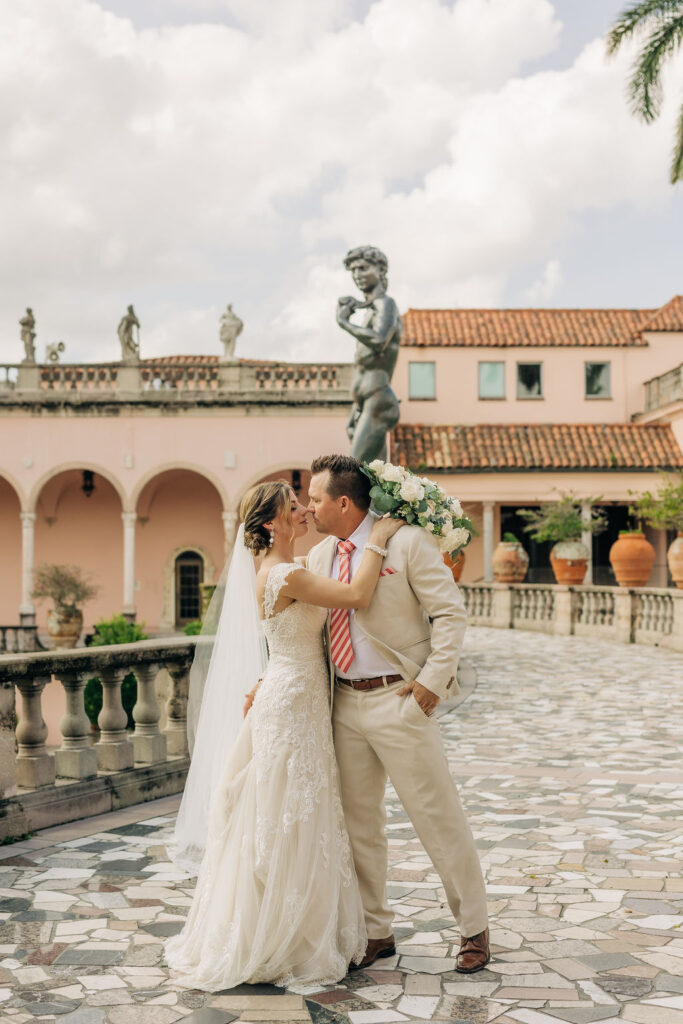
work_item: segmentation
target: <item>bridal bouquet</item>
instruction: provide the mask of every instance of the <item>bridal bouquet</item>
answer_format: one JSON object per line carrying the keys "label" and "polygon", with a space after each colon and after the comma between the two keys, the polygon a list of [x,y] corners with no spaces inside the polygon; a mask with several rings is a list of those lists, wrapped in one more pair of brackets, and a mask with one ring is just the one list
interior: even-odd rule
{"label": "bridal bouquet", "polygon": [[370,494],[374,507],[378,513],[405,520],[410,524],[418,525],[430,532],[437,538],[440,551],[455,558],[470,541],[474,528],[472,522],[465,514],[459,501],[449,496],[434,482],[427,478],[418,476],[405,468],[378,459],[361,465],[362,470],[372,483]]}

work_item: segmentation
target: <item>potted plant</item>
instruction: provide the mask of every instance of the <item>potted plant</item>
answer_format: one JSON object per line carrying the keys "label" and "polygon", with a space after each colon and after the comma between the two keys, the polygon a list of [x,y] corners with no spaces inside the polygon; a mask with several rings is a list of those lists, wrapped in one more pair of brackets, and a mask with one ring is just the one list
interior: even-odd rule
{"label": "potted plant", "polygon": [[500,583],[518,583],[524,581],[529,563],[529,557],[521,543],[514,534],[506,532],[494,551],[492,561],[495,580]]}
{"label": "potted plant", "polygon": [[81,634],[83,623],[83,615],[78,605],[92,599],[100,589],[86,578],[81,568],[73,565],[44,564],[37,567],[34,573],[34,587],[32,596],[38,600],[51,597],[55,605],[47,615],[47,630],[55,649],[69,648],[75,646]]}
{"label": "potted plant", "polygon": [[611,546],[608,557],[619,586],[628,587],[643,587],[647,585],[656,555],[654,547],[645,537],[642,526],[642,518],[637,512],[635,507],[629,507],[629,513],[635,521],[633,528],[619,531],[618,539]]}
{"label": "potted plant", "polygon": [[[582,584],[585,577],[590,553],[581,540],[582,532],[598,533],[606,527],[607,519],[593,507],[601,498],[578,499],[570,494],[562,494],[558,501],[542,503],[538,510],[524,509],[517,513],[528,521],[524,529],[537,542],[555,542],[550,554],[551,564],[557,583],[571,585]],[[583,518],[582,503],[590,504],[590,517]]]}
{"label": "potted plant", "polygon": [[646,490],[633,505],[633,514],[655,529],[674,530],[678,534],[668,549],[667,559],[672,577],[677,587],[683,590],[683,472],[677,476],[671,475],[665,476],[656,495]]}

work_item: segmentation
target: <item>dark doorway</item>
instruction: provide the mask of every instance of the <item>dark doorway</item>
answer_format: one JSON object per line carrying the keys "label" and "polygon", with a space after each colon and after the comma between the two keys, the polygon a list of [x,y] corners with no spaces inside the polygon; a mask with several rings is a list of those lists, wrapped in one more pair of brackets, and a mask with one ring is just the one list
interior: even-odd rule
{"label": "dark doorway", "polygon": [[181,628],[187,623],[201,618],[202,611],[200,586],[204,578],[204,566],[202,558],[194,551],[185,551],[177,557],[175,565],[175,609],[176,627]]}

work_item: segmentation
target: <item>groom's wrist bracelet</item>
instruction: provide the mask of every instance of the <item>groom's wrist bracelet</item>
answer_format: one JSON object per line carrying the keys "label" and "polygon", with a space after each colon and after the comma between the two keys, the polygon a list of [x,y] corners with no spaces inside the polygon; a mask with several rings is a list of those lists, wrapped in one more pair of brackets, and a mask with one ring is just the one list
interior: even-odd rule
{"label": "groom's wrist bracelet", "polygon": [[371,543],[365,544],[365,548],[378,554],[383,558],[387,556],[388,552],[386,548],[382,548],[377,545]]}

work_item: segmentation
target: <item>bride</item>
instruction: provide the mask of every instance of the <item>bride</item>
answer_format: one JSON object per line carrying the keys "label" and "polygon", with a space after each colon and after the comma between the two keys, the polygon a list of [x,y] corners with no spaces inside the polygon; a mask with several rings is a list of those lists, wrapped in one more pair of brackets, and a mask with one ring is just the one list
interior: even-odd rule
{"label": "bride", "polygon": [[[329,672],[322,636],[328,608],[367,608],[378,580],[385,543],[404,524],[381,518],[374,525],[360,566],[348,584],[313,574],[294,560],[294,541],[308,532],[307,514],[286,482],[268,482],[257,485],[245,496],[219,624],[199,712],[193,755],[170,855],[179,864],[193,871],[201,858],[193,901],[183,931],[166,942],[167,960],[182,985],[214,992],[244,983],[331,984],[341,980],[352,961],[359,964],[367,945],[364,917],[339,795],[329,709]],[[244,691],[252,683],[241,727],[237,729]],[[266,552],[257,576],[251,556]],[[191,704],[195,693],[197,654],[193,668]],[[265,665],[262,631],[267,641],[269,657]]]}

